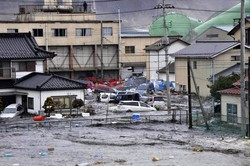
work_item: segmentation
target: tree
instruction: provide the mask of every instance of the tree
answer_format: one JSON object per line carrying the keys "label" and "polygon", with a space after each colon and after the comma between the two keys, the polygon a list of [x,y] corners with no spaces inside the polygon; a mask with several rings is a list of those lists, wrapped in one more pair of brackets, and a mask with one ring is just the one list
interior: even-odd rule
{"label": "tree", "polygon": [[214,82],[214,85],[213,85],[209,87],[210,89],[211,96],[212,96],[216,99],[214,100],[219,100],[221,96],[218,92],[220,90],[231,88],[233,87],[233,83],[234,83],[240,79],[240,76],[238,74],[232,73],[234,74],[224,77],[222,77],[222,76],[218,78],[219,79]]}
{"label": "tree", "polygon": [[47,99],[45,101],[43,106],[41,106],[45,109],[45,113],[49,115],[47,116],[50,116],[50,113],[54,111],[55,109],[56,104],[53,99],[52,97],[47,97]]}
{"label": "tree", "polygon": [[72,103],[73,108],[77,108],[77,116],[78,114],[79,108],[83,106],[84,104],[83,100],[81,99],[75,99]]}

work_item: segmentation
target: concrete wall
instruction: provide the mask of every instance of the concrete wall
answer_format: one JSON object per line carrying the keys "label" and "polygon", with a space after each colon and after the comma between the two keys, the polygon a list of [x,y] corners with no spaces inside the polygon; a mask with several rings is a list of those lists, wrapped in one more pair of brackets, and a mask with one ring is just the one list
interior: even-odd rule
{"label": "concrete wall", "polygon": [[[20,32],[32,32],[33,29],[43,29],[43,37],[35,37],[38,45],[50,51],[54,52],[58,55],[51,60],[48,60],[48,70],[67,77],[73,79],[76,77],[73,71],[91,71],[100,70],[101,62],[100,64],[101,50],[101,21],[91,20],[93,21],[80,21],[82,22],[77,21],[54,21],[22,22],[6,22],[0,21],[0,32],[7,32],[7,29],[17,28]],[[103,36],[103,56],[104,70],[116,70],[115,76],[118,76],[119,65],[118,64],[119,55],[118,48],[118,42],[119,30],[117,21],[103,21],[103,27],[112,27],[112,36]],[[92,28],[92,36],[76,36],[76,28]],[[56,37],[52,35],[52,29],[56,28],[63,28],[67,29],[67,35],[62,37]],[[95,59],[93,59],[93,48],[95,48]],[[108,71],[103,73],[109,73]]]}
{"label": "concrete wall", "polygon": [[[122,42],[120,48],[121,46],[121,52],[120,63],[124,64],[125,63],[127,64],[125,68],[124,66],[121,70],[121,77],[124,78],[128,77],[132,75],[132,72],[127,70],[128,69],[128,65],[134,66],[134,71],[137,72],[143,72],[144,76],[146,76],[148,79],[149,77],[150,70],[148,66],[149,65],[148,58],[149,60],[148,54],[144,49],[148,46],[160,40],[160,37],[140,36],[133,36],[135,37],[129,36],[131,37],[122,37]],[[130,53],[132,54],[125,53],[125,47],[128,46],[135,46],[135,53]],[[136,66],[136,63],[141,65],[137,66],[139,65]],[[142,66],[142,64],[145,64],[145,66]],[[134,63],[135,65],[132,64]]]}
{"label": "concrete wall", "polygon": [[[8,28],[9,29],[18,29],[20,33],[21,32],[32,32],[34,28],[35,29],[43,29],[43,37],[35,37],[36,40],[39,46],[45,46],[47,45],[52,46],[56,46],[79,45],[93,45],[100,44],[101,42],[101,22],[99,21],[83,22],[6,22],[0,21],[0,32],[2,33],[6,33]],[[103,44],[118,44],[118,22],[112,22],[104,21],[103,23],[103,27],[112,27],[113,31],[113,35],[111,36],[104,36]],[[91,28],[92,30],[92,36],[76,36],[76,28]],[[56,29],[54,28],[63,28],[67,29],[67,36],[61,37],[56,37],[52,36],[52,29]]]}
{"label": "concrete wall", "polygon": [[[221,117],[222,121],[227,121],[227,104],[236,104],[237,106],[237,111],[238,123],[241,123],[241,106],[240,95],[234,95],[222,94],[221,97]],[[245,111],[246,111],[246,118],[248,118],[248,106]],[[248,122],[247,123],[248,125]]]}

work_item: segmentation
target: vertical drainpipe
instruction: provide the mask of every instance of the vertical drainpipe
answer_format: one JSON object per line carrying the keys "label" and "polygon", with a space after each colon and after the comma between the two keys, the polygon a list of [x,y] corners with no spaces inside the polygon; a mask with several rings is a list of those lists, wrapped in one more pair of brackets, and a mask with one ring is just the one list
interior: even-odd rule
{"label": "vertical drainpipe", "polygon": [[74,54],[73,45],[70,45],[69,59],[69,63],[70,75],[70,79],[74,79],[74,71],[73,62],[73,58]]}
{"label": "vertical drainpipe", "polygon": [[[46,22],[45,24],[45,45],[46,51],[49,51],[48,44],[48,34],[49,36],[48,31],[48,26]],[[46,72],[49,72],[48,57],[46,60],[45,66],[46,64]]]}

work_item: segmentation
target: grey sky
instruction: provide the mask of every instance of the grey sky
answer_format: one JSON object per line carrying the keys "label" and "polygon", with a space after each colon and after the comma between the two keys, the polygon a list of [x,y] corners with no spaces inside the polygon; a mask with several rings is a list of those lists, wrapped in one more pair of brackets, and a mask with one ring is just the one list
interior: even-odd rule
{"label": "grey sky", "polygon": [[[117,12],[118,7],[123,11],[131,11],[151,8],[155,6],[163,0],[121,0],[119,1],[108,2],[102,3],[96,3],[97,13],[112,12]],[[240,0],[168,0],[165,2],[172,4],[177,7],[188,8],[204,9],[223,10],[229,8],[234,5],[240,2]],[[158,15],[162,15],[161,10],[156,10],[154,11],[140,12],[134,13],[122,14],[123,24],[127,24],[144,28],[150,25],[154,17]],[[0,8],[1,13],[18,13],[18,5],[25,4],[36,4],[44,2],[42,0],[0,0],[1,3]],[[214,13],[208,12],[186,11],[174,10],[174,11],[183,13],[194,18],[200,19],[200,20],[204,21],[210,17]],[[13,20],[15,15],[5,15],[0,16],[0,20]],[[117,15],[107,15],[97,18],[104,19],[117,19]],[[83,0],[73,0],[73,2],[83,2]],[[108,0],[102,0],[105,1],[110,1]],[[61,2],[61,0],[58,1]],[[97,0],[95,1],[101,1]]]}

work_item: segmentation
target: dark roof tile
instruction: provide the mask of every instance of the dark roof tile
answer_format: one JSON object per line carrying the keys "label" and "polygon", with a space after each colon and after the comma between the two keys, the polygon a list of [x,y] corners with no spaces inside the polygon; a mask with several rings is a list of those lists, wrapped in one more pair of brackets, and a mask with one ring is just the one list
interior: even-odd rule
{"label": "dark roof tile", "polygon": [[15,59],[38,59],[53,58],[57,54],[50,52],[40,49],[34,38],[35,37],[32,37],[30,33],[0,33],[0,59],[4,60]]}
{"label": "dark roof tile", "polygon": [[58,90],[77,89],[82,89],[86,87],[86,84],[71,80],[60,76],[51,74],[39,73],[34,72],[26,76],[25,76],[19,80],[18,81],[15,85],[16,88],[26,89],[35,90]]}

